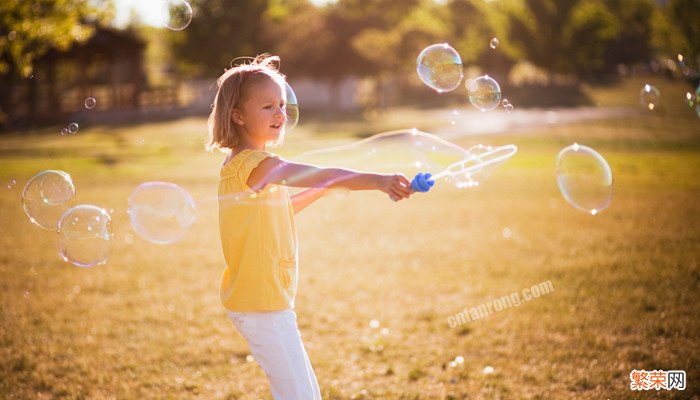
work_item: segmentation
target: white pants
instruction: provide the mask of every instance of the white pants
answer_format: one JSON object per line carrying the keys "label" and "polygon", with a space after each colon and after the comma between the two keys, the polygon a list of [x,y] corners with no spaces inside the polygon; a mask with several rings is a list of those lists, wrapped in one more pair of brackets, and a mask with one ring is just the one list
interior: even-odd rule
{"label": "white pants", "polygon": [[286,310],[260,313],[250,313],[228,312],[229,317],[240,333],[248,342],[252,355],[259,364],[269,379],[272,394],[275,400],[321,400],[321,395],[316,377],[301,339],[296,320],[296,313],[291,309]]}

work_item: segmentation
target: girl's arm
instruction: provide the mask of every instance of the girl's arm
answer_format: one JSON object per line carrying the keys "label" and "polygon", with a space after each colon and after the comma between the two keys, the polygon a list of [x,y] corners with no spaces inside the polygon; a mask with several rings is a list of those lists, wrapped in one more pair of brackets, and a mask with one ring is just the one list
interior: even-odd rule
{"label": "girl's arm", "polygon": [[251,173],[247,181],[247,185],[258,192],[268,184],[277,184],[295,187],[324,188],[345,188],[351,190],[379,190],[388,194],[392,200],[397,201],[410,197],[412,191],[410,181],[401,174],[385,174],[367,173],[341,168],[323,168],[309,164],[293,163],[277,157],[269,157],[261,161]]}
{"label": "girl's arm", "polygon": [[312,203],[325,195],[328,189],[324,188],[311,188],[292,195],[291,199],[295,215]]}

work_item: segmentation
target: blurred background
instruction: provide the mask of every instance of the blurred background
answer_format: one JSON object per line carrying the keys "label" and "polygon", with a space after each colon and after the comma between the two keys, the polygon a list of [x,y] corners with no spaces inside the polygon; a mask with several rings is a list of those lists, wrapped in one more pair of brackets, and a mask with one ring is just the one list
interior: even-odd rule
{"label": "blurred background", "polygon": [[[226,316],[217,292],[224,264],[219,238],[217,186],[224,154],[203,151],[216,79],[238,57],[276,53],[299,102],[300,120],[276,152],[285,158],[355,142],[381,132],[404,129],[404,139],[380,160],[365,148],[329,155],[328,164],[351,161],[368,171],[396,158],[408,159],[412,169],[425,148],[412,137],[412,127],[467,149],[477,145],[517,145],[519,151],[479,186],[463,190],[441,181],[429,192],[395,204],[378,191],[332,193],[294,217],[299,237],[299,287],[296,304],[300,330],[326,400],[391,399],[700,399],[700,296],[700,111],[698,86],[700,0],[334,0],[191,0],[192,18],[182,18],[181,0],[0,0],[0,184],[0,394],[2,399],[271,399],[266,377]],[[37,226],[26,207],[35,175],[61,169],[74,185],[69,205],[38,200],[39,207],[95,205],[110,216],[110,231],[94,260],[104,264],[83,268],[61,255],[66,234]],[[153,181],[179,185],[197,215],[183,230],[178,243],[153,242],[130,216],[130,199],[138,186]],[[558,154],[575,143],[592,147],[604,168],[606,208],[594,214],[573,207],[556,169]],[[416,72],[416,57],[427,45],[447,42],[461,54],[465,78],[456,90],[440,94],[423,83]],[[452,328],[449,316],[547,281],[555,291],[523,304]],[[485,113],[469,104],[465,80],[484,74],[494,77],[514,110],[501,107]],[[687,372],[687,389],[631,391],[631,371],[680,370]],[[595,183],[596,170],[583,164],[581,181]],[[90,252],[79,235],[68,243]]]}
{"label": "blurred background", "polygon": [[[467,78],[487,73],[501,83],[505,94],[516,107],[539,107],[597,105],[584,89],[584,85],[614,85],[629,76],[657,76],[687,82],[689,92],[697,87],[700,50],[700,3],[696,0],[520,0],[498,1],[474,0],[315,0],[192,0],[192,22],[182,30],[166,29],[161,20],[166,1],[96,0],[5,1],[0,9],[0,125],[4,130],[23,129],[55,123],[70,118],[106,123],[207,114],[213,98],[215,78],[238,57],[269,53],[282,56],[281,68],[296,91],[304,112],[359,113],[401,105],[440,106],[464,100],[463,90],[437,96],[420,82],[415,72],[416,55],[429,44],[447,42],[461,54]],[[89,115],[77,115],[86,96],[100,99]],[[488,45],[493,37],[500,41],[496,51]]]}

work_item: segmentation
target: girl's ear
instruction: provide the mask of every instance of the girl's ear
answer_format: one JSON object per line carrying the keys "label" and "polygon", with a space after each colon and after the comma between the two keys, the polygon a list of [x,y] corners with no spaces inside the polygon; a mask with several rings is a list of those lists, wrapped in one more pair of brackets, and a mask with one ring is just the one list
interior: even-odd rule
{"label": "girl's ear", "polygon": [[237,109],[233,109],[231,114],[231,118],[233,122],[239,125],[243,125],[244,124],[242,116],[242,113]]}

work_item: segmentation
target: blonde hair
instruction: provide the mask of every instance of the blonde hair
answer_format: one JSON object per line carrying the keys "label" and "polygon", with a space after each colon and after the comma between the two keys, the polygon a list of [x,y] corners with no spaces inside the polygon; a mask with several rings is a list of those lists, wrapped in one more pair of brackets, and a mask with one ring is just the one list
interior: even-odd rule
{"label": "blonde hair", "polygon": [[[217,92],[214,102],[212,111],[208,119],[208,139],[205,147],[209,152],[216,148],[224,152],[228,152],[238,144],[241,133],[241,127],[234,123],[231,114],[233,110],[241,108],[253,84],[268,78],[279,84],[285,92],[286,77],[278,71],[278,66],[280,61],[279,57],[263,54],[252,59],[250,63],[243,63],[227,70],[217,79]],[[283,143],[285,130],[283,129],[276,141],[270,141],[265,144],[271,147],[277,147]]]}

